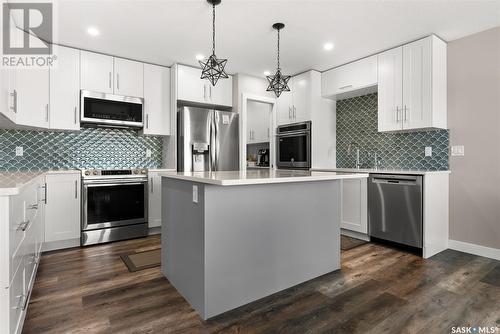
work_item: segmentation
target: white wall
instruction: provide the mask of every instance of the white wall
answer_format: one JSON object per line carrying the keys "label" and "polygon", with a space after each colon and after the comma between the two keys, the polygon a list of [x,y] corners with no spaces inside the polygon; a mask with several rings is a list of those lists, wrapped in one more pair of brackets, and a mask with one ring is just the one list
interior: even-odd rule
{"label": "white wall", "polygon": [[264,76],[262,78],[239,73],[233,76],[233,111],[240,112],[242,107],[241,102],[241,94],[246,93],[258,95],[271,98],[275,98],[274,93],[265,91],[268,86],[268,82]]}

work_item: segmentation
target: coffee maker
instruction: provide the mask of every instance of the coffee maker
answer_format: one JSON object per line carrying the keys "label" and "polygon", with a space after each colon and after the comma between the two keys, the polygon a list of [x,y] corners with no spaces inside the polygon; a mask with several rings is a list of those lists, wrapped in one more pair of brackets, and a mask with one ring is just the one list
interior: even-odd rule
{"label": "coffee maker", "polygon": [[267,149],[259,149],[258,152],[257,159],[257,163],[256,165],[260,167],[269,167],[269,150]]}

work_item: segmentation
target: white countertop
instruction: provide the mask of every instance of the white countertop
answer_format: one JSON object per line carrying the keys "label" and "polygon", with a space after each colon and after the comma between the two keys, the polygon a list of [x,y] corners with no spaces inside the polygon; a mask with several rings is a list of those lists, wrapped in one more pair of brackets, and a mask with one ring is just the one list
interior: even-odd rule
{"label": "white countertop", "polygon": [[382,169],[366,169],[344,168],[337,168],[333,169],[312,169],[312,171],[323,172],[335,172],[358,173],[363,173],[396,174],[422,175],[437,174],[449,174],[452,172],[448,170],[442,171],[434,171],[412,170],[404,170]]}
{"label": "white countertop", "polygon": [[331,172],[320,172],[297,170],[273,170],[263,169],[261,170],[227,171],[209,172],[170,172],[160,173],[160,176],[168,178],[183,180],[208,184],[225,186],[242,185],[266,184],[300,182],[321,181],[325,181],[342,179],[367,178],[369,174],[359,173]]}
{"label": "white countertop", "polygon": [[20,171],[12,172],[6,171],[0,172],[0,196],[6,196],[15,195],[19,193],[22,189],[24,187],[34,180],[39,176],[46,174],[76,173],[80,173],[80,170],[51,170],[49,171],[34,171],[18,172]]}

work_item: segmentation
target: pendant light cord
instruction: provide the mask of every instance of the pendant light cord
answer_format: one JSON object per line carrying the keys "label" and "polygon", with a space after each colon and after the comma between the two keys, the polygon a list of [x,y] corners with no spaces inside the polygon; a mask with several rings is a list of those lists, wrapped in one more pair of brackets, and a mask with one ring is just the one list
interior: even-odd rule
{"label": "pendant light cord", "polygon": [[277,29],[278,34],[277,43],[277,67],[279,71],[280,69],[280,29]]}
{"label": "pendant light cord", "polygon": [[213,4],[213,55],[215,55],[215,14],[216,16],[215,11],[215,4]]}

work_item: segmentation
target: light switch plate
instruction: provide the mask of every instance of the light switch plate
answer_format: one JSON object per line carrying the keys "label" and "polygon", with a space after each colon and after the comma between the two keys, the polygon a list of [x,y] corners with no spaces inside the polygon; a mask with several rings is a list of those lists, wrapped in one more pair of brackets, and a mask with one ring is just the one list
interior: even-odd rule
{"label": "light switch plate", "polygon": [[146,157],[149,158],[151,157],[152,153],[151,149],[147,148],[146,151]]}
{"label": "light switch plate", "polygon": [[456,146],[452,146],[451,149],[451,155],[454,156],[464,156],[464,147],[463,145],[460,145]]}
{"label": "light switch plate", "polygon": [[425,147],[425,156],[427,157],[431,157],[432,155],[432,147]]}
{"label": "light switch plate", "polygon": [[23,147],[21,146],[17,146],[15,150],[15,155],[18,156],[23,156]]}
{"label": "light switch plate", "polygon": [[198,187],[197,185],[193,185],[193,201],[194,203],[198,203]]}

